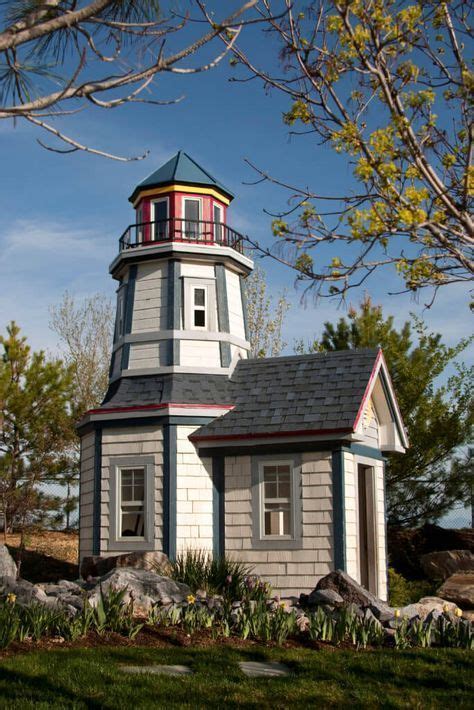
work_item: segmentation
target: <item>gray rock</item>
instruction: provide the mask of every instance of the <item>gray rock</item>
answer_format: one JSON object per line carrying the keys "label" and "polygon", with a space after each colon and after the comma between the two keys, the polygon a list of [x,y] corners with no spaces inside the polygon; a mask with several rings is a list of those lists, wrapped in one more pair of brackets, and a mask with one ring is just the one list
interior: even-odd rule
{"label": "gray rock", "polygon": [[466,573],[464,574],[455,574],[449,577],[438,590],[438,594],[444,598],[454,603],[463,609],[474,609],[474,573]]}
{"label": "gray rock", "polygon": [[333,589],[320,589],[322,590],[314,589],[309,595],[306,603],[310,606],[316,606],[326,604],[333,606],[339,606],[344,603],[344,599],[338,592]]}
{"label": "gray rock", "polygon": [[44,584],[36,585],[40,588],[49,596],[54,597],[61,597],[65,595],[76,595],[78,596],[83,594],[83,589],[77,584],[72,582],[68,582],[64,580],[56,584]]}
{"label": "gray rock", "polygon": [[420,608],[418,604],[409,604],[399,609],[400,613],[400,618],[405,618],[412,619],[416,617],[420,617]]}
{"label": "gray rock", "polygon": [[474,554],[469,550],[451,550],[447,551],[432,552],[421,556],[420,561],[423,570],[430,579],[437,580],[445,580],[453,574],[465,572],[474,572]]}
{"label": "gray rock", "polygon": [[391,610],[388,604],[380,600],[347,574],[339,569],[330,573],[321,579],[316,586],[316,590],[335,590],[342,598],[344,603],[349,604],[354,604],[359,607],[370,607],[375,615],[374,609],[378,609],[380,613],[384,612],[388,613]]}
{"label": "gray rock", "polygon": [[111,571],[103,577],[93,590],[89,592],[88,598],[91,605],[96,606],[100,598],[102,588],[103,594],[113,589],[118,590],[127,589],[124,599],[125,604],[133,599],[135,613],[147,614],[155,604],[162,604],[164,600],[179,603],[184,601],[191,591],[187,585],[176,582],[167,577],[162,576],[148,570],[123,568],[119,568]]}
{"label": "gray rock", "polygon": [[83,558],[80,569],[81,576],[85,579],[99,577],[106,575],[109,571],[119,568],[123,568],[144,569],[151,570],[158,574],[166,574],[169,570],[169,559],[165,554],[159,551],[138,551],[119,555],[105,556],[89,556]]}
{"label": "gray rock", "polygon": [[17,566],[5,545],[0,545],[0,577],[11,577],[16,578],[17,574]]}
{"label": "gray rock", "polygon": [[375,623],[378,627],[382,625],[379,619],[377,619],[375,615],[373,613],[370,608],[369,609],[368,607],[364,609],[362,617],[364,621],[371,621]]}
{"label": "gray rock", "polygon": [[22,579],[16,579],[12,577],[3,577],[0,583],[0,595],[14,594],[16,598],[16,602],[22,606],[26,606],[35,603],[40,603],[49,606],[58,606],[57,599],[48,597],[44,591],[40,587]]}
{"label": "gray rock", "polygon": [[390,607],[384,608],[378,605],[371,605],[369,608],[375,617],[383,624],[385,624],[394,618],[394,610]]}

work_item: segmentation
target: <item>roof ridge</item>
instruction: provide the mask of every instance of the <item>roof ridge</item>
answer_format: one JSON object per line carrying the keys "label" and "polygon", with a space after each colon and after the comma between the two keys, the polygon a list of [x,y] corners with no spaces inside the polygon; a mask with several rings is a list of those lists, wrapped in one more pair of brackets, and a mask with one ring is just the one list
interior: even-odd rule
{"label": "roof ridge", "polygon": [[180,150],[179,153],[183,153],[195,166],[208,176],[211,180],[217,184],[218,182],[216,178],[206,169],[202,167],[199,163],[186,152]]}
{"label": "roof ridge", "polygon": [[338,357],[362,354],[375,354],[382,348],[374,346],[375,347],[358,348],[310,353],[299,355],[301,354],[276,356],[265,358],[253,358],[241,359],[237,364],[243,363],[262,364],[278,361],[280,362],[287,361],[305,360],[332,357]]}

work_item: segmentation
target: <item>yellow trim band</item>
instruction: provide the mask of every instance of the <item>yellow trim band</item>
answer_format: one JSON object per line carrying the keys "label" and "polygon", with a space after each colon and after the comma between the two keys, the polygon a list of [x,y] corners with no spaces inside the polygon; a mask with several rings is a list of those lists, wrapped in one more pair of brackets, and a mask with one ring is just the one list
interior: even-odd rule
{"label": "yellow trim band", "polygon": [[228,206],[231,200],[222,193],[213,188],[199,187],[192,187],[188,185],[174,184],[166,186],[147,189],[139,192],[139,194],[133,203],[134,208],[141,198],[171,192],[181,192],[191,194],[203,194],[215,197]]}

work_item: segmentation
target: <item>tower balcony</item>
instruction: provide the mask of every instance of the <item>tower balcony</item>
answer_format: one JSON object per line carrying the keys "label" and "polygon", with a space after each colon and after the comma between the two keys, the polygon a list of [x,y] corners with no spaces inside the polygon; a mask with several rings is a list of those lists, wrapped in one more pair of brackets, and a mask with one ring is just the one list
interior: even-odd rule
{"label": "tower balcony", "polygon": [[129,225],[119,239],[119,247],[120,253],[139,248],[151,247],[168,242],[178,242],[196,245],[230,247],[240,254],[244,254],[244,236],[225,224],[219,222],[203,221],[198,221],[181,218],[169,218],[164,220],[152,221]]}

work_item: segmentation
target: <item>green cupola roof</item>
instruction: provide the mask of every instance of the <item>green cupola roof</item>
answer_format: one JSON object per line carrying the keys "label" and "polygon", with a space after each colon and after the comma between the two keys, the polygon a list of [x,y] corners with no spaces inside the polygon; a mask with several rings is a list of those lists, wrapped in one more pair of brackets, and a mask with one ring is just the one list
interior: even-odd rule
{"label": "green cupola roof", "polygon": [[134,190],[129,199],[133,203],[139,192],[143,190],[179,183],[192,186],[201,186],[212,187],[225,194],[228,198],[232,200],[234,196],[232,192],[215,179],[210,173],[203,168],[186,153],[180,150],[176,155],[155,171],[139,184]]}

